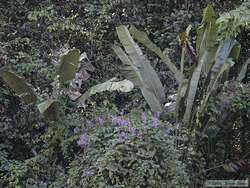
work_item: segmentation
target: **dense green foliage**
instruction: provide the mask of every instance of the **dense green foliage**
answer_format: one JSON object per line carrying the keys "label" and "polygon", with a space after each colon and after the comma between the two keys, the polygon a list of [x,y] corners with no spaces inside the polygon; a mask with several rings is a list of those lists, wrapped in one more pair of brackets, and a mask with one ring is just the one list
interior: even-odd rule
{"label": "dense green foliage", "polygon": [[116,1],[106,0],[42,0],[0,1],[0,187],[16,188],[31,187],[35,188],[88,187],[202,187],[206,179],[243,179],[250,178],[250,126],[249,43],[249,20],[250,1],[230,1],[223,3],[218,0],[163,0],[120,0]]}

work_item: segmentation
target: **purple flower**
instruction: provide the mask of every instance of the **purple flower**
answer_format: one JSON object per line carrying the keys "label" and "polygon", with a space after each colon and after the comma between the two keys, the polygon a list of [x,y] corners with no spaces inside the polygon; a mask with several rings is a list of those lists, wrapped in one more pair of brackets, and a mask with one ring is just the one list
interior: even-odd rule
{"label": "purple flower", "polygon": [[122,120],[123,121],[121,117],[117,117],[115,121],[115,123],[119,126],[123,125],[122,124]]}
{"label": "purple flower", "polygon": [[144,135],[142,131],[140,131],[137,133],[137,137],[141,139],[143,139]]}
{"label": "purple flower", "polygon": [[126,133],[124,132],[120,132],[122,133],[119,133],[118,137],[119,141],[122,141],[126,139]]}
{"label": "purple flower", "polygon": [[129,124],[129,122],[127,120],[123,119],[120,121],[120,126],[128,126]]}
{"label": "purple flower", "polygon": [[77,127],[76,126],[73,130],[74,134],[78,134],[80,131],[81,130]]}
{"label": "purple flower", "polygon": [[130,125],[129,127],[128,125],[128,131],[132,134],[136,134],[136,129]]}
{"label": "purple flower", "polygon": [[141,115],[141,122],[144,124],[148,123],[147,122],[147,117],[145,112],[142,112]]}
{"label": "purple flower", "polygon": [[117,124],[118,120],[119,122],[119,117],[111,115],[110,114],[111,121],[113,124]]}
{"label": "purple flower", "polygon": [[158,119],[160,114],[158,113],[154,113],[153,117],[152,118],[152,127],[155,128],[158,126],[159,122],[159,120]]}
{"label": "purple flower", "polygon": [[77,145],[82,149],[86,149],[88,147],[89,143],[89,138],[87,134],[83,134],[79,137],[81,138],[77,141]]}
{"label": "purple flower", "polygon": [[125,126],[129,125],[129,121],[124,119],[120,116],[111,116],[111,122],[116,125],[121,126]]}
{"label": "purple flower", "polygon": [[152,119],[152,126],[153,128],[157,128],[158,124],[158,118],[154,117]]}

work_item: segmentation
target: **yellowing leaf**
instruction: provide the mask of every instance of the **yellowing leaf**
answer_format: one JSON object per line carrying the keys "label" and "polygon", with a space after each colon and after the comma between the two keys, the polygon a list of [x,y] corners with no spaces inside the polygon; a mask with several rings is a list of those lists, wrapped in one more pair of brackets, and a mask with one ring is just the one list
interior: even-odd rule
{"label": "yellowing leaf", "polygon": [[26,82],[25,82],[24,78],[23,78],[15,73],[15,72],[11,70],[6,67],[4,67],[0,69],[0,76],[6,85],[12,89],[18,97],[20,97],[23,102],[27,104],[29,104],[35,102],[37,99],[37,97],[31,86]]}
{"label": "yellowing leaf", "polygon": [[57,74],[59,77],[60,84],[61,83],[65,83],[63,82],[69,81],[75,78],[75,75],[76,73],[79,68],[80,64],[80,52],[78,49],[75,49],[68,51],[66,54],[61,57],[61,62],[59,66],[58,67]]}

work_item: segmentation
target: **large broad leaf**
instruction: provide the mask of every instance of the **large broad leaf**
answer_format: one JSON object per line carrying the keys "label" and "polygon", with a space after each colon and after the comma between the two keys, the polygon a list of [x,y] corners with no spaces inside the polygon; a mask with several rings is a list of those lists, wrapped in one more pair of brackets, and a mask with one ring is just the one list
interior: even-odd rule
{"label": "large broad leaf", "polygon": [[204,55],[204,53],[207,53],[208,58],[203,67],[203,73],[207,76],[208,73],[214,62],[214,58],[216,53],[217,47],[217,31],[218,27],[216,24],[216,14],[212,6],[208,5],[204,10],[202,23],[201,25],[197,30],[196,50],[197,51],[198,59],[199,61]]}
{"label": "large broad leaf", "polygon": [[126,53],[120,48],[116,46],[113,48],[115,52],[121,60],[127,67],[125,71],[127,72],[128,77],[135,85],[139,85],[143,95],[150,107],[152,111],[158,112],[162,111],[161,105],[158,105],[163,103],[165,99],[165,94],[164,89],[160,80],[155,71],[148,60],[143,54],[139,46],[135,42],[131,36],[126,26],[121,26],[116,28],[118,36],[126,52]]}
{"label": "large broad leaf", "polygon": [[[196,48],[198,55],[199,56],[201,57],[205,50],[206,46],[210,46],[212,47],[215,40],[216,40],[217,34],[215,33],[217,29],[216,22],[216,14],[212,6],[210,5],[209,5],[204,9],[203,13],[203,17],[202,22],[200,27],[198,27],[197,33],[196,44]],[[208,40],[211,39],[213,40]]]}
{"label": "large broad leaf", "polygon": [[182,96],[183,98],[185,94],[182,94],[183,90],[185,90],[184,93],[186,93],[187,86],[188,85],[184,83],[187,83],[186,79],[184,77],[184,71],[185,55],[187,48],[187,46],[189,42],[189,34],[191,29],[191,25],[190,27],[189,25],[185,32],[181,33],[179,36],[179,41],[182,46],[182,50],[180,66],[181,67],[180,76],[180,83],[178,89],[176,101],[175,110],[177,119],[178,121],[179,115],[179,110],[181,103]]}
{"label": "large broad leaf", "polygon": [[118,46],[114,45],[113,48],[114,51],[124,64],[126,66],[122,69],[126,76],[128,80],[132,81],[134,84],[136,86],[140,88],[143,95],[145,99],[149,105],[152,110],[153,111],[157,111],[155,112],[161,111],[161,104],[158,98],[148,89],[146,84],[145,84],[140,71],[141,69],[134,65],[130,59],[124,51]]}
{"label": "large broad leaf", "polygon": [[203,98],[201,106],[199,111],[202,112],[205,108],[207,104],[207,102],[211,94],[217,87],[219,79],[223,74],[226,70],[227,71],[234,63],[232,59],[238,58],[236,57],[229,57],[232,55],[232,51],[237,44],[237,42],[233,39],[227,39],[223,41],[222,41],[217,51],[215,59],[215,63],[211,69],[211,75],[210,79],[205,96]]}
{"label": "large broad leaf", "polygon": [[37,97],[31,86],[21,77],[14,72],[7,68],[8,67],[4,67],[0,69],[0,76],[6,85],[12,89],[18,97],[20,97],[23,102],[27,104],[29,104],[35,102],[37,99]]}
{"label": "large broad leaf", "polygon": [[[211,94],[214,89],[216,89],[216,85],[219,79],[225,71],[229,69],[232,66],[233,62],[228,59],[231,55],[235,55],[232,51],[237,44],[236,40],[231,39],[227,39],[221,43],[216,53],[215,60],[215,62],[211,69],[211,75],[210,80],[206,94],[204,100],[202,101],[202,105],[201,110],[203,110],[204,109]],[[189,123],[191,116],[193,106],[200,77],[202,68],[203,65],[208,62],[209,58],[208,51],[205,51],[205,52],[202,59],[201,59],[192,76],[189,87],[189,91],[187,99],[187,103],[185,113],[183,119],[183,121],[185,124]],[[237,56],[233,57],[237,59]],[[238,54],[237,52],[236,55]]]}
{"label": "large broad leaf", "polygon": [[160,48],[149,39],[146,33],[141,31],[137,30],[135,26],[131,25],[129,31],[131,33],[132,37],[145,46],[150,50],[159,56],[164,63],[168,66],[169,70],[171,70],[175,77],[178,82],[180,78],[180,73],[176,67],[171,61],[169,57],[165,54],[164,55]]}
{"label": "large broad leaf", "polygon": [[187,124],[189,123],[193,113],[194,103],[196,100],[196,98],[198,90],[198,85],[202,72],[206,78],[208,74],[215,61],[215,56],[217,48],[217,34],[216,15],[214,10],[212,6],[208,5],[205,9],[203,14],[203,18],[201,26],[197,29],[197,35],[196,44],[197,58],[198,64],[196,68],[195,68],[191,78],[189,82],[187,97],[185,103],[186,101],[186,105],[185,112],[183,117],[183,121],[186,125]]}
{"label": "large broad leaf", "polygon": [[58,120],[58,119],[62,113],[61,107],[59,102],[57,100],[49,99],[51,100],[47,100],[37,105],[39,112],[43,115],[46,120],[53,121]]}
{"label": "large broad leaf", "polygon": [[194,71],[192,77],[190,81],[189,88],[189,92],[188,92],[186,108],[183,119],[184,124],[188,124],[190,120],[193,107],[194,101],[195,101],[195,97],[197,92],[198,85],[200,78],[201,73],[203,65],[207,62],[208,58],[208,53],[206,53],[202,56],[204,57],[200,60],[198,65]]}
{"label": "large broad leaf", "polygon": [[124,74],[125,74],[128,80],[132,81],[134,85],[138,87],[142,87],[143,85],[143,80],[141,75],[141,71],[140,73],[139,68],[141,68],[136,66],[138,65],[134,65],[132,61],[127,55],[119,46],[115,45],[113,45],[113,49],[116,54],[120,59],[123,62],[124,66],[122,69]]}
{"label": "large broad leaf", "polygon": [[188,79],[183,79],[181,82],[181,83],[178,88],[176,100],[175,110],[175,114],[178,121],[179,117],[179,110],[181,109],[185,109],[185,105],[181,102],[182,100],[185,96],[187,92],[188,86]]}
{"label": "large broad leaf", "polygon": [[212,73],[211,78],[212,80],[214,76],[215,77],[216,73],[217,75],[219,71],[223,65],[227,60],[231,53],[233,49],[237,44],[237,41],[233,39],[227,39],[221,42],[219,47],[216,53],[215,59],[215,63],[212,68],[211,71]]}
{"label": "large broad leaf", "polygon": [[250,57],[243,65],[237,78],[237,80],[241,82],[245,77],[247,72],[247,68],[250,63]]}
{"label": "large broad leaf", "polygon": [[134,84],[130,81],[128,80],[116,81],[115,82],[116,78],[113,78],[105,82],[92,87],[87,91],[78,99],[78,103],[80,104],[84,104],[85,101],[91,96],[95,94],[100,93],[106,91],[116,91],[125,92],[129,92],[134,88]]}
{"label": "large broad leaf", "polygon": [[63,82],[69,81],[75,78],[75,75],[78,69],[79,69],[80,63],[80,52],[78,49],[74,49],[69,51],[61,57],[61,62],[58,67],[57,74],[59,77],[59,79],[60,83],[65,83]]}

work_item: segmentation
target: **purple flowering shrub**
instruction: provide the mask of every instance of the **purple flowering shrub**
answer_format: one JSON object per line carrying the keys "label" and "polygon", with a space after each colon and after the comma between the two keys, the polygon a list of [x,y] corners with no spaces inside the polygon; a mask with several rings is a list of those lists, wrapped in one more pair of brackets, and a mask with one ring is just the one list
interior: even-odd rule
{"label": "purple flowering shrub", "polygon": [[175,141],[172,132],[171,124],[159,121],[158,114],[152,114],[144,112],[140,113],[137,112],[128,114],[121,113],[113,114],[102,114],[90,121],[83,130],[76,128],[73,131],[77,138],[76,143],[79,150],[77,157],[70,163],[68,174],[67,187],[84,187],[88,188],[97,187],[157,187],[161,188],[170,187],[185,187],[189,181],[185,165],[179,159],[181,155],[179,150],[174,145]]}

